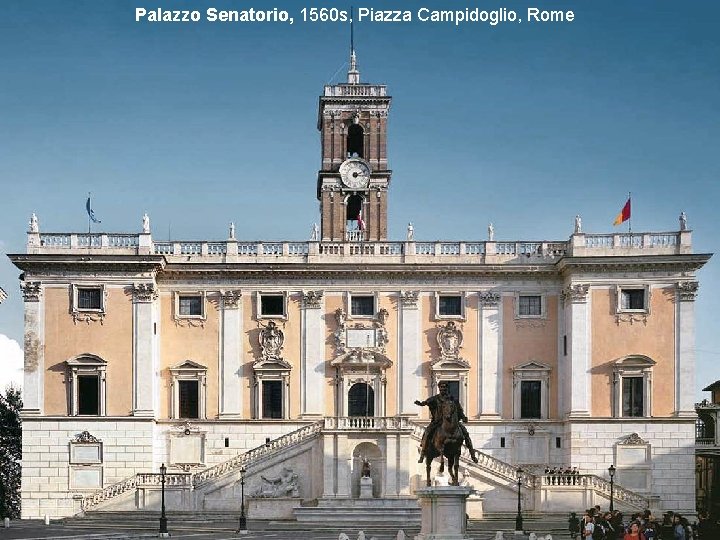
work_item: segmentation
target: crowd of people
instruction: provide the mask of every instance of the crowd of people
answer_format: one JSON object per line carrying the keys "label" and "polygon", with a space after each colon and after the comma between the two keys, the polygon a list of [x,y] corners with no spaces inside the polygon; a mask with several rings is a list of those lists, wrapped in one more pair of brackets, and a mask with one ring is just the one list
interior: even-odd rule
{"label": "crowd of people", "polygon": [[544,471],[545,481],[547,485],[579,485],[579,472],[577,467],[551,467],[547,466]]}
{"label": "crowd of people", "polygon": [[602,512],[599,505],[585,511],[581,519],[573,511],[568,521],[571,539],[590,540],[689,540],[700,539],[713,540],[720,537],[720,529],[715,521],[706,514],[702,513],[698,514],[698,522],[692,526],[686,518],[679,513],[669,512],[665,513],[661,520],[656,519],[649,510],[634,514],[626,522],[621,511]]}

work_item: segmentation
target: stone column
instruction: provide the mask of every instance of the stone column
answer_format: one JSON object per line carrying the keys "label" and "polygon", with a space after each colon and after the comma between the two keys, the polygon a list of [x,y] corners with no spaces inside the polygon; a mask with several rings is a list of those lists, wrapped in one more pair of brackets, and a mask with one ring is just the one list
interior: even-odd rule
{"label": "stone column", "polygon": [[42,284],[37,281],[25,281],[20,285],[24,300],[24,375],[22,397],[23,395],[23,415],[42,415],[44,411],[44,372],[45,368],[44,357],[44,301],[42,295]]}
{"label": "stone column", "polygon": [[421,332],[420,326],[421,312],[419,304],[420,291],[400,291],[400,302],[401,308],[399,312],[400,321],[400,335],[398,339],[399,348],[398,353],[398,404],[397,409],[400,415],[410,415],[417,416],[418,408],[413,402],[419,398],[419,386],[421,378],[420,365],[422,361]]}
{"label": "stone column", "polygon": [[154,323],[154,303],[158,296],[157,286],[153,283],[135,283],[132,288],[133,296],[133,393],[132,416],[154,416],[154,409],[157,395],[158,379],[156,372],[158,361],[156,355]]}
{"label": "stone column", "polygon": [[588,293],[590,289],[588,285],[580,284],[570,284],[563,292],[563,296],[568,339],[568,363],[570,367],[566,381],[569,401],[567,408],[571,417],[586,417],[590,415],[591,392],[591,376],[590,372],[591,348],[591,297]]}
{"label": "stone column", "polygon": [[241,343],[243,310],[241,290],[221,291],[220,336],[219,403],[220,407],[219,414],[220,419],[237,419],[242,417],[243,387],[241,374],[242,364],[242,347]]}
{"label": "stone column", "polygon": [[699,283],[694,281],[676,283],[676,320],[675,399],[674,416],[692,417],[696,415],[694,406],[695,370],[695,304]]}
{"label": "stone column", "polygon": [[303,291],[301,321],[302,326],[301,363],[300,373],[301,379],[301,416],[305,418],[310,417],[322,417],[325,413],[325,394],[327,382],[325,375],[325,351],[324,298],[323,291]]}
{"label": "stone column", "polygon": [[499,418],[501,413],[502,387],[503,374],[502,369],[502,298],[498,293],[490,292],[481,292],[479,296],[480,315],[478,319],[479,328],[478,332],[481,341],[480,348],[480,368],[477,372],[477,386],[480,390],[478,397],[478,410],[482,418]]}

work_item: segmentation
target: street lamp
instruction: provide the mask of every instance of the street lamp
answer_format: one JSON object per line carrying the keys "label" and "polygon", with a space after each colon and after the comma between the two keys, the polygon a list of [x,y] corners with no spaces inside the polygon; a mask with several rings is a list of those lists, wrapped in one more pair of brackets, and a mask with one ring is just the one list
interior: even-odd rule
{"label": "street lamp", "polygon": [[614,494],[613,490],[614,486],[614,477],[616,469],[612,463],[608,469],[610,480],[610,501],[609,510],[612,512],[614,509]]}
{"label": "street lamp", "polygon": [[245,482],[244,477],[246,471],[244,467],[240,469],[241,478],[240,476],[241,492],[241,512],[239,518],[239,522],[238,529],[236,534],[248,534],[247,523],[244,505],[244,486]]}
{"label": "street lamp", "polygon": [[518,498],[517,501],[517,514],[515,524],[515,532],[523,531],[523,520],[521,512],[521,492],[522,476],[524,472],[522,468],[518,468],[517,473]]}
{"label": "street lamp", "polygon": [[170,536],[167,527],[167,519],[165,511],[165,477],[167,469],[164,463],[160,466],[161,482],[161,511],[160,524],[159,537],[166,538]]}

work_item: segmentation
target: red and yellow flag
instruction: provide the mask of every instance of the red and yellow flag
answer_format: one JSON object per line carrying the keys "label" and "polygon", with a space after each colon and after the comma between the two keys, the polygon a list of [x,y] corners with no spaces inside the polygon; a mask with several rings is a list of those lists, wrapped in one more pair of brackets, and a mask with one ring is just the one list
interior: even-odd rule
{"label": "red and yellow flag", "polygon": [[617,226],[630,219],[631,215],[631,198],[628,199],[621,211],[616,217],[613,223],[614,226]]}

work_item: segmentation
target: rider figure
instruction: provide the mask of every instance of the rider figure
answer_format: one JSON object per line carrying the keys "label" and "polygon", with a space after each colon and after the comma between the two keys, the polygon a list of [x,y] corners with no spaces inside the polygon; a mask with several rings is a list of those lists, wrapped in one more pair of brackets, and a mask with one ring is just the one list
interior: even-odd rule
{"label": "rider figure", "polygon": [[[427,446],[431,444],[432,438],[436,429],[442,422],[442,418],[440,412],[441,404],[445,401],[450,401],[454,402],[458,413],[458,419],[462,422],[467,422],[468,420],[464,413],[462,406],[448,391],[448,385],[446,381],[438,382],[439,394],[430,397],[426,400],[421,402],[417,400],[414,403],[419,406],[429,406],[431,417],[431,421],[426,428],[423,434],[421,445],[421,454],[418,463],[422,463],[427,453]],[[466,445],[470,453],[472,460],[477,463],[478,459],[467,430],[463,423],[459,423],[459,427],[461,431]]]}

